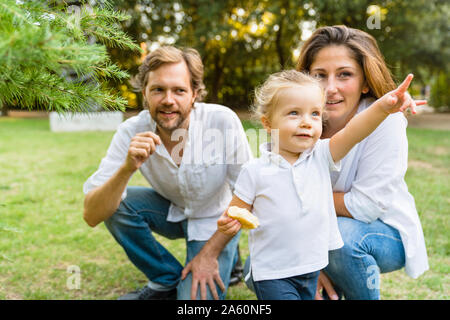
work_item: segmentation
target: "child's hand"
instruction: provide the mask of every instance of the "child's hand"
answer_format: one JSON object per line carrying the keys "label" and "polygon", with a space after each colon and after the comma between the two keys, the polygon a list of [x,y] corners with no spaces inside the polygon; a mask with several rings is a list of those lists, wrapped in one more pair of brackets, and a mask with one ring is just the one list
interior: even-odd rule
{"label": "child's hand", "polygon": [[428,102],[425,100],[415,100],[411,97],[407,91],[411,82],[413,78],[413,74],[409,74],[406,78],[398,87],[398,88],[388,93],[379,99],[379,100],[384,111],[390,114],[395,113],[400,111],[402,112],[409,108],[410,108],[413,114],[417,113],[416,112],[415,107],[419,105],[423,105]]}
{"label": "child's hand", "polygon": [[241,225],[239,221],[231,218],[227,215],[227,211],[226,210],[218,220],[217,222],[218,230],[223,233],[228,235],[233,236],[238,233],[241,227]]}

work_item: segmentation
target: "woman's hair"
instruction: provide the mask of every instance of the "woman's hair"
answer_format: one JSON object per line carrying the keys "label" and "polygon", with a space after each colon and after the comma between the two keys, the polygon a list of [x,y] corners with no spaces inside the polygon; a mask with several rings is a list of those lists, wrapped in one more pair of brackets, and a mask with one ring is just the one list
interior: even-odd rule
{"label": "woman's hair", "polygon": [[267,80],[260,86],[255,89],[255,93],[254,103],[252,108],[253,118],[259,120],[262,115],[270,119],[272,115],[275,106],[279,97],[279,94],[282,89],[291,88],[297,86],[305,86],[310,85],[317,86],[323,94],[323,103],[325,103],[325,94],[318,80],[305,73],[294,70],[287,70],[275,73],[269,76]]}
{"label": "woman's hair", "polygon": [[197,50],[190,48],[185,48],[181,49],[171,46],[164,46],[155,50],[146,56],[142,64],[139,68],[139,72],[130,82],[136,91],[141,92],[146,86],[148,82],[148,76],[150,72],[157,69],[164,64],[171,63],[178,63],[184,60],[190,73],[191,84],[192,90],[197,93],[196,101],[201,101],[206,95],[205,86],[203,82],[204,68],[200,55]]}
{"label": "woman's hair", "polygon": [[317,29],[302,47],[299,59],[296,67],[297,71],[310,72],[310,67],[319,51],[323,48],[334,45],[343,45],[347,47],[362,69],[370,91],[362,96],[370,96],[378,99],[386,93],[395,89],[396,87],[391,74],[386,64],[375,39],[369,34],[363,31],[341,25],[336,26],[328,26]]}

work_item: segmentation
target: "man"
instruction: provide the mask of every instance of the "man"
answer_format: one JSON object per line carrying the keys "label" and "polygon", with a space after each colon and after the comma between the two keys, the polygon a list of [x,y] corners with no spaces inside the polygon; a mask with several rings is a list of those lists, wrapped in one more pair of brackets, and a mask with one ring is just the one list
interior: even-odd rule
{"label": "man", "polygon": [[[85,201],[84,206],[84,219],[92,228],[103,221],[107,228],[125,251],[132,263],[148,277],[149,283],[143,289],[124,295],[121,299],[168,299],[225,298],[232,268],[236,261],[238,236],[229,241],[217,232],[216,221],[226,209],[232,196],[231,192],[240,170],[241,165],[251,158],[251,152],[242,125],[234,112],[223,106],[198,102],[204,97],[203,66],[199,53],[193,49],[181,50],[171,46],[157,49],[146,57],[134,82],[135,87],[142,91],[146,110],[122,123],[114,136],[109,148],[98,169],[84,184]],[[170,239],[186,238],[186,269],[152,236],[153,231]],[[139,169],[152,187],[127,187],[129,178]]]}

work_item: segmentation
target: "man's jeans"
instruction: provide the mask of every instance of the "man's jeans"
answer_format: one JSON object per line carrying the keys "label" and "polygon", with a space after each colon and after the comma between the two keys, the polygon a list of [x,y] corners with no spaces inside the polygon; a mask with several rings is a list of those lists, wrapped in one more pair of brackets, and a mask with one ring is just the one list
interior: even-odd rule
{"label": "man's jeans", "polygon": [[[398,231],[394,228],[385,224],[381,220],[377,220],[371,223],[365,223],[358,220],[344,217],[337,217],[338,225],[344,244],[342,248],[335,250],[329,252],[329,264],[324,270],[334,284],[334,288],[340,296],[344,296],[348,300],[354,299],[363,300],[380,300],[380,273],[385,273],[401,269],[405,264],[405,257],[404,248]],[[247,286],[254,292],[254,283],[249,273],[250,267],[250,259],[248,258],[245,264],[244,271]]]}
{"label": "man's jeans", "polygon": [[[170,239],[185,238],[187,251],[186,258],[186,264],[195,257],[207,241],[187,241],[187,220],[175,223],[166,221],[170,205],[170,201],[164,198],[151,188],[141,187],[127,187],[127,197],[121,203],[117,210],[105,223],[107,228],[122,247],[133,264],[146,275],[150,281],[149,286],[158,290],[166,290],[177,287],[177,299],[182,300],[189,300],[192,280],[191,273],[181,282],[181,272],[183,267],[173,255],[156,240],[152,233],[154,232]],[[228,244],[218,258],[220,276],[227,289],[228,287],[231,271],[236,261],[239,233]],[[222,292],[216,284],[217,291],[220,299],[225,299],[226,291]],[[208,287],[208,299],[212,299],[212,295]],[[196,298],[200,298],[199,289]]]}

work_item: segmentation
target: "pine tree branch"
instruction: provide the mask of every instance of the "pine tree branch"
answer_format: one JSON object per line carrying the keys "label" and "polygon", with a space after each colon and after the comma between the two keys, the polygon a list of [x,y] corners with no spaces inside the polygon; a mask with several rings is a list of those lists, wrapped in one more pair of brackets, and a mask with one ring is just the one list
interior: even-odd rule
{"label": "pine tree branch", "polygon": [[[126,105],[127,101],[106,87],[109,80],[125,80],[129,74],[110,61],[105,45],[124,49],[141,50],[124,32],[119,29],[117,22],[127,19],[127,15],[113,11],[110,3],[102,8],[88,9],[84,8],[77,13],[68,14],[66,2],[51,9],[44,5],[44,1],[28,1],[22,5],[13,0],[6,0],[0,4],[0,67],[0,103],[18,103],[25,108],[34,108],[37,103],[46,109],[60,112],[71,111],[89,111],[94,103],[106,109],[123,109]],[[76,79],[67,78],[68,70],[73,70]],[[101,43],[91,43],[94,36]]]}

